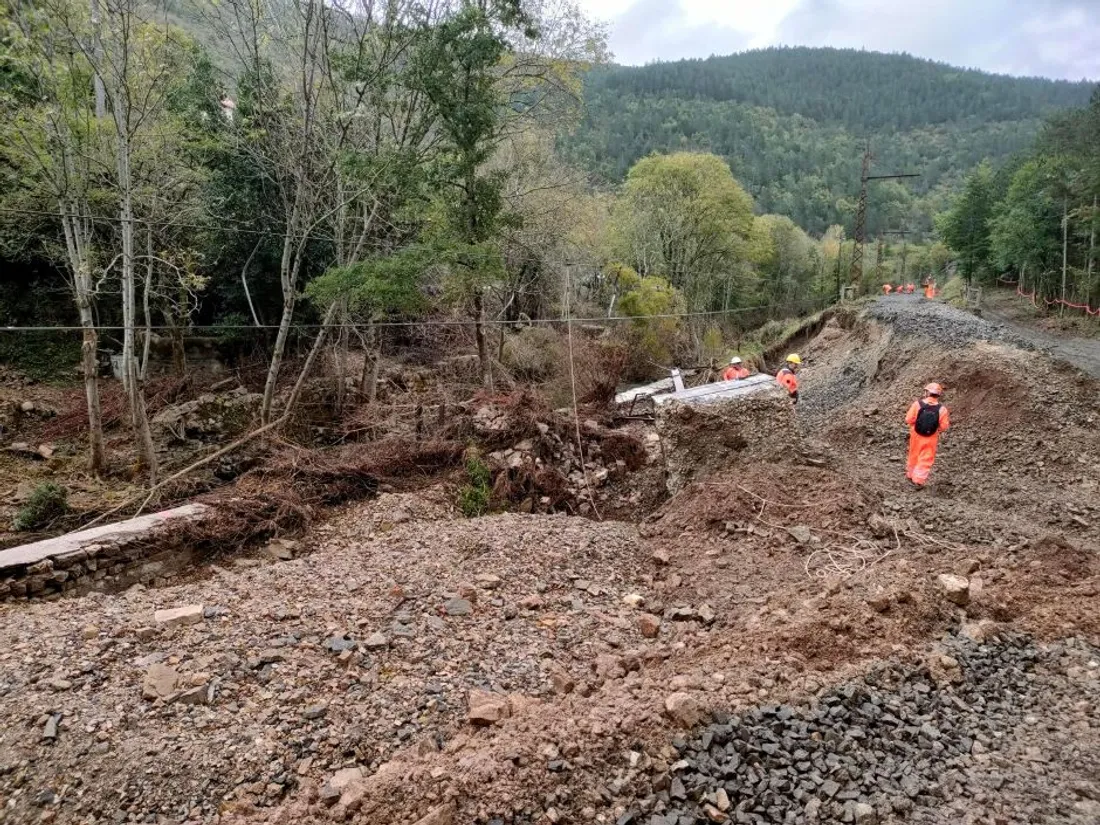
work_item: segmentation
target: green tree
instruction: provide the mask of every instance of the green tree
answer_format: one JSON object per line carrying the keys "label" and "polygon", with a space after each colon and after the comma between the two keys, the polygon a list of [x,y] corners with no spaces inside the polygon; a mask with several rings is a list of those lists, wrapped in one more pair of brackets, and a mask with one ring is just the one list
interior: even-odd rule
{"label": "green tree", "polygon": [[939,233],[947,245],[957,253],[962,264],[963,273],[969,285],[975,275],[985,270],[989,262],[990,246],[990,222],[993,211],[993,174],[991,164],[984,162],[968,176],[963,191],[956,199],[950,210],[942,215],[938,221]]}
{"label": "green tree", "polygon": [[737,263],[744,258],[745,244],[752,227],[752,199],[734,178],[727,163],[713,154],[683,152],[670,155],[653,155],[638,162],[629,172],[621,200],[615,210],[614,224],[620,256],[644,275],[660,275],[683,293],[691,310],[721,306],[719,296],[726,280],[733,278]]}
{"label": "green tree", "polygon": [[1015,173],[1004,200],[998,204],[993,218],[990,240],[993,260],[999,268],[1018,270],[1022,283],[1042,286],[1058,257],[1060,241],[1061,205],[1051,196],[1052,169],[1047,161],[1041,158],[1027,161]]}

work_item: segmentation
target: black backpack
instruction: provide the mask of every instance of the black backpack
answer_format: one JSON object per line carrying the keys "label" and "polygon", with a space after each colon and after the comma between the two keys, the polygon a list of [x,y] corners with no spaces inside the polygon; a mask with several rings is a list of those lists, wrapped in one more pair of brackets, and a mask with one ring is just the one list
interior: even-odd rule
{"label": "black backpack", "polygon": [[914,429],[917,434],[925,437],[934,435],[938,432],[939,428],[940,405],[927,405],[922,400],[919,404],[920,408],[914,424]]}

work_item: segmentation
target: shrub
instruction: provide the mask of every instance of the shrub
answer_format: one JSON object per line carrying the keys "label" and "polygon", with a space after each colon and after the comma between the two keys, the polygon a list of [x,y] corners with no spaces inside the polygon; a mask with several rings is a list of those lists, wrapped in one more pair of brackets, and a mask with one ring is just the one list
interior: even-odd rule
{"label": "shrub", "polygon": [[529,327],[507,336],[504,344],[502,362],[518,379],[526,381],[538,381],[547,379],[555,375],[560,368],[563,360],[563,352],[560,334],[548,327]]}
{"label": "shrub", "polygon": [[52,482],[45,482],[36,487],[25,504],[18,513],[12,525],[16,531],[30,531],[44,528],[68,512],[67,493],[65,489]]}
{"label": "shrub", "polygon": [[483,515],[488,512],[491,498],[491,472],[487,465],[477,456],[467,457],[465,467],[468,479],[468,483],[459,490],[459,505],[461,510],[466,517],[474,517]]}
{"label": "shrub", "polygon": [[701,346],[701,362],[722,361],[729,357],[726,352],[727,349],[720,328],[712,325],[707,328],[702,337]]}

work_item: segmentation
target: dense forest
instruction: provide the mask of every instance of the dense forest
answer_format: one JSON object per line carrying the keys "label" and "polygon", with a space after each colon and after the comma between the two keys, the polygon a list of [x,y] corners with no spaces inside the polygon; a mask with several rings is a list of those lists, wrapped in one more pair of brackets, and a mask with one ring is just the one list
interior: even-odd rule
{"label": "dense forest", "polygon": [[938,218],[939,233],[957,254],[961,270],[969,281],[1014,283],[1039,306],[1063,313],[1084,311],[1100,317],[1100,282],[1097,234],[1100,224],[1100,87],[1088,106],[1051,117],[1032,146],[997,168],[985,162],[973,171],[948,211]]}
{"label": "dense forest", "polygon": [[864,145],[869,141],[875,156],[874,172],[918,172],[919,180],[873,184],[869,229],[872,235],[883,230],[905,230],[925,235],[933,231],[933,216],[946,207],[948,196],[970,170],[985,159],[1002,160],[1031,146],[1046,116],[1089,102],[1089,84],[990,75],[906,56],[834,49],[776,48],[702,60],[688,60],[637,67],[604,66],[592,70],[585,78],[586,116],[578,128],[561,143],[566,157],[609,181],[619,181],[630,167],[648,153],[690,149],[710,151],[722,156],[755,199],[759,210],[787,215],[810,232],[821,233],[831,224],[850,226]]}

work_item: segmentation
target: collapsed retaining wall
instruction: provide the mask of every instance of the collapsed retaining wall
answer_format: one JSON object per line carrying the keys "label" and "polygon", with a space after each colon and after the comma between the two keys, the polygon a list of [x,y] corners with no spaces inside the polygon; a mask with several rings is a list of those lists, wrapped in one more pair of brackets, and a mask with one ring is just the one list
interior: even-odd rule
{"label": "collapsed retaining wall", "polygon": [[96,590],[105,591],[122,589],[136,583],[157,584],[197,562],[198,552],[173,546],[167,539],[169,530],[186,522],[202,521],[209,510],[202,504],[190,504],[161,512],[0,551],[0,599],[49,598],[65,593],[77,595]]}

